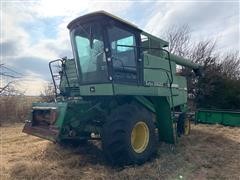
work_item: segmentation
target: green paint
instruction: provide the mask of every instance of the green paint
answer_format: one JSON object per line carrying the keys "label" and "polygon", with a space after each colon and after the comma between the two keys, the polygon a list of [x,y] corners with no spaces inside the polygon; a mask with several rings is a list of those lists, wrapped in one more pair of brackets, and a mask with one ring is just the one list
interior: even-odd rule
{"label": "green paint", "polygon": [[218,124],[220,124],[232,126],[240,126],[240,112],[238,111],[217,110],[205,109],[198,109],[195,116],[195,120],[200,123]]}
{"label": "green paint", "polygon": [[162,141],[169,143],[175,143],[174,130],[173,125],[173,121],[171,117],[171,112],[169,103],[166,97],[151,97],[152,101],[156,110],[157,120],[157,125],[159,133],[159,139]]}
{"label": "green paint", "polygon": [[67,108],[67,102],[59,102],[53,103],[39,102],[41,103],[37,102],[39,103],[33,103],[32,107],[34,108],[39,107],[53,107],[57,108],[57,119],[55,125],[60,128],[61,128],[62,125],[64,120]]}
{"label": "green paint", "polygon": [[146,107],[146,108],[154,113],[156,113],[155,107],[154,107],[153,103],[149,101],[146,97],[140,96],[134,96],[135,99],[141,104]]}
{"label": "green paint", "polygon": [[[84,85],[80,86],[80,92],[81,96],[97,96],[102,95],[100,96],[109,95],[113,95],[113,93],[112,84],[110,83],[106,84],[100,84]],[[93,89],[92,91],[90,90]]]}

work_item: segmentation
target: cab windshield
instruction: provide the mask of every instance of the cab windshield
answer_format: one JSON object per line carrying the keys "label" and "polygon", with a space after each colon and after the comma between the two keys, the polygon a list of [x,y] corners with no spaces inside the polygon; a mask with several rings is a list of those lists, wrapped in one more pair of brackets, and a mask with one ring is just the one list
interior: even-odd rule
{"label": "cab windshield", "polygon": [[73,43],[75,47],[76,59],[78,65],[80,65],[80,77],[81,83],[94,83],[105,82],[108,80],[107,75],[107,67],[105,54],[104,50],[103,33],[102,27],[97,23],[91,23],[87,24],[81,25],[73,31],[72,32],[72,36],[74,41]]}

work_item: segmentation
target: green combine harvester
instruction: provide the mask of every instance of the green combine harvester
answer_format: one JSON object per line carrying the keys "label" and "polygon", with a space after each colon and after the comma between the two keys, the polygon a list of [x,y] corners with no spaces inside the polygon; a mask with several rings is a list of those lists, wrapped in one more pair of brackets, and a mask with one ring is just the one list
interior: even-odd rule
{"label": "green combine harvester", "polygon": [[[32,110],[32,116],[26,123],[23,132],[59,143],[72,142],[82,144],[92,139],[101,139],[103,152],[110,163],[120,165],[144,163],[156,153],[159,140],[173,145],[181,134],[188,134],[190,129],[190,122],[186,115],[187,109],[187,89],[186,78],[176,73],[176,65],[192,68],[195,72],[199,72],[200,66],[190,61],[167,52],[168,42],[147,33],[130,23],[106,12],[100,11],[82,16],[69,23],[70,35],[74,59],[63,58],[49,63],[51,73],[56,93],[56,101],[49,103],[33,103]],[[177,119],[175,114],[180,114]]]}

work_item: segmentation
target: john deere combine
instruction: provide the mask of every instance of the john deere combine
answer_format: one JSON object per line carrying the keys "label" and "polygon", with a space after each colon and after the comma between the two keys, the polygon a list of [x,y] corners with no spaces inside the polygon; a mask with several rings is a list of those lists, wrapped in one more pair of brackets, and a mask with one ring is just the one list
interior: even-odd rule
{"label": "john deere combine", "polygon": [[[176,73],[176,64],[191,68],[195,71],[199,71],[199,65],[191,62],[183,58],[174,55],[165,50],[169,43],[145,32],[134,25],[108,13],[101,11],[82,16],[69,23],[69,27],[74,59],[61,59],[50,62],[49,64],[56,92],[56,101],[51,103],[34,103],[32,109],[32,118],[26,122],[23,132],[56,142],[60,143],[70,141],[83,142],[89,140],[99,138],[102,142],[102,148],[104,153],[109,161],[115,164],[140,164],[146,161],[156,152],[158,141],[163,141],[169,143],[175,143],[178,135],[189,132],[189,121],[185,118],[187,98],[187,87],[185,77],[181,76]],[[54,69],[56,63],[61,63],[57,75]],[[180,115],[177,121],[174,115],[177,111]],[[60,77],[60,82],[56,80],[57,76]]]}

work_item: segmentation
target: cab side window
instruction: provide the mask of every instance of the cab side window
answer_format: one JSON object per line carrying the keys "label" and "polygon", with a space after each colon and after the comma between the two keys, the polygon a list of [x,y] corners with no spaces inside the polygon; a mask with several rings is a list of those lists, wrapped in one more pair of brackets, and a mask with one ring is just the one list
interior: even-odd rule
{"label": "cab side window", "polygon": [[136,47],[135,49],[136,44],[135,35],[131,32],[125,30],[116,26],[112,27],[108,29],[109,38],[111,49],[111,57],[113,65],[114,76],[115,80],[136,81],[137,79],[136,57]]}

